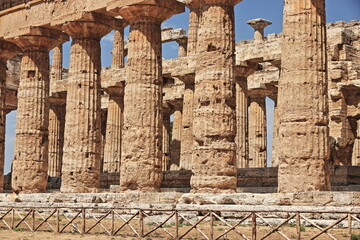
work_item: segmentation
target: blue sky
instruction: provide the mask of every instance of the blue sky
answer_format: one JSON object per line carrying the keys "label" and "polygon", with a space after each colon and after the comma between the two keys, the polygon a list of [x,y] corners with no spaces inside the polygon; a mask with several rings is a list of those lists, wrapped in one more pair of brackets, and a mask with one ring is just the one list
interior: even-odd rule
{"label": "blue sky", "polygon": [[[236,41],[251,39],[253,35],[253,29],[245,23],[247,21],[256,18],[266,18],[274,23],[265,29],[265,34],[274,33],[280,33],[282,30],[283,0],[244,0],[235,7]],[[360,20],[360,0],[326,0],[327,22]],[[6,130],[5,172],[5,174],[10,171],[13,155],[15,135],[16,115],[16,110],[7,115]],[[110,33],[102,39],[101,43],[102,49],[102,63],[103,67],[108,67],[111,63],[111,56],[113,33]],[[187,30],[189,15],[189,10],[185,11],[187,12],[174,16],[162,24],[163,27],[183,28]],[[163,58],[168,59],[177,57],[177,43],[168,43],[163,45]],[[272,101],[267,101],[267,107],[268,129],[271,130],[273,121],[273,105]],[[70,42],[64,44],[64,67],[68,67],[69,62]],[[268,149],[271,149],[272,131],[268,131]],[[129,29],[127,27],[124,32],[127,38]],[[268,151],[268,161],[270,161],[270,151]]]}

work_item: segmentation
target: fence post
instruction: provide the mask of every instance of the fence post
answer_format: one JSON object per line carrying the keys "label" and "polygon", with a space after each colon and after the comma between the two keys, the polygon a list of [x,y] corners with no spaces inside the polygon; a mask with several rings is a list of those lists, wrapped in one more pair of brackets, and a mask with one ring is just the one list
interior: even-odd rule
{"label": "fence post", "polygon": [[350,213],[348,213],[348,231],[349,239],[351,240],[352,238],[352,218]]}
{"label": "fence post", "polygon": [[210,240],[213,240],[214,238],[214,228],[213,224],[214,225],[213,213],[214,212],[210,211],[210,216],[209,214],[210,218],[210,226],[211,224],[210,229]]}
{"label": "fence post", "polygon": [[179,211],[175,210],[175,223],[176,231],[175,240],[179,240],[179,225],[178,212]]}
{"label": "fence post", "polygon": [[82,234],[85,234],[86,230],[86,219],[85,212],[85,208],[82,208]]}
{"label": "fence post", "polygon": [[60,231],[60,211],[58,207],[57,209],[57,233],[61,232]]}
{"label": "fence post", "polygon": [[144,235],[144,218],[143,213],[141,209],[139,209],[139,216],[140,224],[139,222],[140,228],[140,235],[143,239]]}
{"label": "fence post", "polygon": [[112,216],[111,220],[112,218],[111,223],[111,234],[113,237],[114,233],[114,226],[115,222],[114,224],[115,218],[115,216],[114,209],[112,209],[112,214],[111,218]]}
{"label": "fence post", "polygon": [[33,208],[32,211],[32,232],[34,232],[35,228],[35,208]]}
{"label": "fence post", "polygon": [[16,209],[12,208],[12,218],[11,225],[11,229],[14,229],[15,221],[15,210]]}
{"label": "fence post", "polygon": [[297,239],[300,240],[301,240],[301,227],[300,214],[301,213],[297,212],[296,217],[296,223],[297,235]]}
{"label": "fence post", "polygon": [[257,225],[256,220],[256,213],[254,212],[252,212],[252,240],[256,240],[257,235],[256,237],[257,230],[256,232]]}

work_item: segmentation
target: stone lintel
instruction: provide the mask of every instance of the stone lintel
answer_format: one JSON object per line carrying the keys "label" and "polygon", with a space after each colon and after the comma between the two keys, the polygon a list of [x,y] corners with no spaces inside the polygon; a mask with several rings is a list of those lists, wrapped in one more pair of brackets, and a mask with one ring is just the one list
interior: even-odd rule
{"label": "stone lintel", "polygon": [[22,32],[16,32],[20,35],[15,36],[8,40],[15,43],[24,50],[44,50],[49,51],[60,44],[69,40],[69,36],[58,30],[41,27],[27,27],[23,29],[22,28]]}
{"label": "stone lintel", "polygon": [[220,5],[234,6],[244,0],[180,0],[180,1],[185,3],[187,6],[188,7],[193,10],[199,9],[201,6],[205,4]]}
{"label": "stone lintel", "polygon": [[173,15],[181,13],[185,11],[185,5],[175,0],[127,0],[119,1],[115,0],[117,1],[110,2],[107,7],[107,11],[114,11],[118,13],[125,19],[130,22],[143,21],[148,20],[155,21],[161,23],[169,18]]}
{"label": "stone lintel", "polygon": [[0,60],[1,62],[5,62],[9,59],[16,55],[17,53],[21,52],[21,50],[18,46],[13,43],[6,41],[0,40]]}

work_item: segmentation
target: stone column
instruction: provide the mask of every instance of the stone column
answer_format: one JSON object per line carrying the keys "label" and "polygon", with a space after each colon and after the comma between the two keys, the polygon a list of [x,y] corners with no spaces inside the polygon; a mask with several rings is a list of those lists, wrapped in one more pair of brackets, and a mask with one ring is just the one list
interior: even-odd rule
{"label": "stone column", "polygon": [[112,68],[115,69],[123,68],[124,66],[124,28],[119,28],[114,31],[114,43],[112,53]]}
{"label": "stone column", "polygon": [[267,166],[266,161],[267,163],[267,149],[266,145],[267,141],[266,126],[266,104],[265,97],[260,95],[260,96],[251,97],[250,103],[249,132],[249,168],[262,168]]}
{"label": "stone column", "polygon": [[248,123],[249,123],[248,116],[248,105],[247,82],[247,78],[240,78],[240,80],[236,82],[236,101],[237,135],[236,139],[237,147],[237,162],[236,164],[237,168],[249,168],[249,136],[248,132],[249,128]]}
{"label": "stone column", "polygon": [[198,4],[194,1],[188,6],[190,9],[189,21],[188,32],[188,38],[187,55],[192,55],[196,54],[196,50],[198,35],[199,22],[199,18],[200,12]]}
{"label": "stone column", "polygon": [[194,105],[194,134],[195,142],[193,154],[193,175],[191,179],[192,192],[235,192],[237,183],[236,174],[236,147],[235,138],[236,134],[235,97],[235,78],[234,74],[235,60],[234,5],[240,1],[209,0],[197,1],[201,2],[200,19],[198,34],[196,64],[197,66],[195,80]]}
{"label": "stone column", "polygon": [[180,168],[180,160],[182,133],[182,113],[180,109],[176,109],[174,113],[174,118],[172,128],[172,136],[170,150],[170,170],[179,170]]}
{"label": "stone column", "polygon": [[[48,171],[48,175],[51,177],[60,177],[61,173],[63,150],[64,137],[65,117],[65,100],[55,97],[50,99],[49,125],[49,142]],[[62,44],[53,49],[54,52],[52,62],[51,72],[50,87],[56,81],[62,80],[62,72],[63,68],[62,61],[63,54],[62,53]]]}
{"label": "stone column", "polygon": [[184,11],[184,6],[175,0],[171,0],[153,1],[145,4],[144,1],[137,0],[131,3],[115,1],[107,7],[108,9],[117,11],[124,19],[130,23],[130,32],[128,48],[128,58],[126,76],[127,81],[126,84],[124,98],[124,116],[123,139],[122,156],[120,187],[122,191],[130,190],[135,191],[159,191],[162,178],[162,133],[163,129],[162,122],[162,68],[161,45],[161,23],[174,14],[179,13]]}
{"label": "stone column", "polygon": [[103,172],[112,173],[120,173],[121,157],[121,147],[122,145],[121,138],[123,119],[123,96],[114,96],[110,95],[107,118],[105,139],[104,160],[103,168]]}
{"label": "stone column", "polygon": [[279,136],[280,118],[278,108],[277,104],[276,103],[274,110],[274,118],[273,133],[272,152],[272,167],[278,167],[279,163],[279,151],[281,147],[279,144],[279,140],[280,134]]}
{"label": "stone column", "polygon": [[100,84],[101,68],[101,59],[100,38],[110,32],[111,28],[108,24],[111,20],[107,17],[99,14],[90,14],[89,18],[78,22],[69,22],[62,26],[64,29],[73,39],[71,47],[70,60],[68,87],[66,103],[66,115],[64,148],[62,174],[62,181],[61,192],[97,192],[100,184],[101,144],[101,88]]}
{"label": "stone column", "polygon": [[352,166],[360,166],[360,120],[357,120],[357,135],[354,141],[354,144],[352,158]]}
{"label": "stone column", "polygon": [[179,43],[178,57],[186,57],[187,55],[187,39],[185,38],[183,39],[181,39],[177,40],[178,45]]}
{"label": "stone column", "polygon": [[278,104],[280,120],[280,138],[278,191],[282,193],[293,192],[321,191],[330,189],[329,174],[329,143],[327,77],[326,36],[325,5],[325,0],[286,0],[284,8],[284,21],[283,30],[281,78],[279,84]]}
{"label": "stone column", "polygon": [[15,193],[28,193],[45,192],[47,183],[48,173],[48,136],[49,114],[49,87],[50,81],[49,50],[53,48],[63,41],[67,40],[67,36],[58,31],[48,29],[39,27],[31,27],[28,34],[16,37],[14,40],[23,50],[23,55],[21,63],[21,71],[18,92],[17,125],[16,132],[15,149],[12,173],[12,188]]}
{"label": "stone column", "polygon": [[162,167],[162,171],[166,171],[170,169],[170,126],[170,115],[168,112],[168,110],[163,110],[163,135],[162,150],[163,154]]}
{"label": "stone column", "polygon": [[11,43],[0,40],[0,194],[3,190],[4,186],[4,170],[5,148],[5,135],[6,113],[6,105],[5,101],[6,97],[6,80],[7,60],[14,56],[14,55],[20,51],[17,46]]}
{"label": "stone column", "polygon": [[185,82],[185,90],[183,98],[182,126],[181,139],[180,169],[191,170],[192,162],[192,158],[194,142],[193,127],[193,121],[194,99],[194,84],[195,76],[191,75],[180,79]]}
{"label": "stone column", "polygon": [[254,40],[257,41],[263,41],[265,38],[264,33],[264,29],[268,26],[272,24],[272,22],[265,19],[257,18],[259,19],[255,19],[247,21],[247,24],[254,28]]}

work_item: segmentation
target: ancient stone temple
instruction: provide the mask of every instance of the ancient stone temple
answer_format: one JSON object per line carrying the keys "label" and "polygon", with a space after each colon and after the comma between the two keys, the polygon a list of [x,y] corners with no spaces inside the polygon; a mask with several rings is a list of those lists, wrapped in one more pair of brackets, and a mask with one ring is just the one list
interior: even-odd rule
{"label": "ancient stone temple", "polygon": [[[273,22],[259,18],[242,23],[254,31],[253,39],[235,42],[235,8],[242,0],[163,0],[35,1],[5,1],[0,7],[0,190],[23,194],[45,192],[49,190],[66,194],[112,192],[129,196],[145,196],[164,200],[170,192],[178,199],[185,194],[181,201],[188,203],[188,196],[223,193],[230,198],[240,192],[273,193],[290,193],[328,191],[360,191],[360,21],[325,23],[325,0],[287,0],[284,4],[283,33],[265,35],[266,28]],[[17,109],[15,151],[11,174],[4,176],[5,126],[6,114]],[[109,33],[114,34],[111,67],[102,68],[101,39]],[[161,28],[162,23],[176,15],[184,13],[186,8],[189,17],[188,29]],[[161,44],[175,42],[177,57],[165,60]],[[62,45],[71,39],[69,69],[64,68],[63,60],[67,55]]]}

